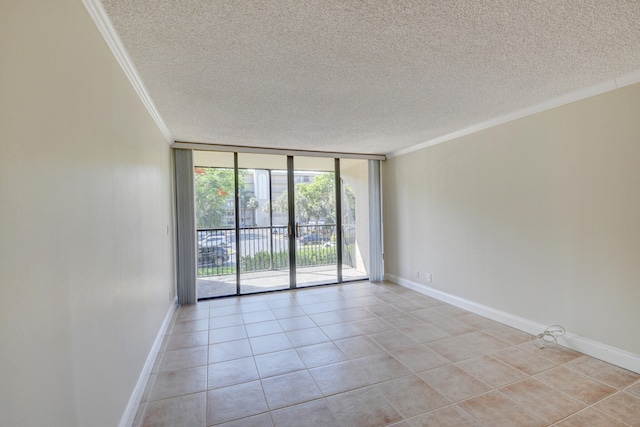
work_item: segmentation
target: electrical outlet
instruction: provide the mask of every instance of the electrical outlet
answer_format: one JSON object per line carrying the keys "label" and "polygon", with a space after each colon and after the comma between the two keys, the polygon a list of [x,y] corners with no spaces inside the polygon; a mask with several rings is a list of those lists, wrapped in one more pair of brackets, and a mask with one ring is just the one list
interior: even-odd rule
{"label": "electrical outlet", "polygon": [[426,279],[428,282],[432,282],[433,277],[431,273],[427,273],[426,278]]}
{"label": "electrical outlet", "polygon": [[418,278],[420,277],[420,270],[416,270],[415,273],[415,277]]}

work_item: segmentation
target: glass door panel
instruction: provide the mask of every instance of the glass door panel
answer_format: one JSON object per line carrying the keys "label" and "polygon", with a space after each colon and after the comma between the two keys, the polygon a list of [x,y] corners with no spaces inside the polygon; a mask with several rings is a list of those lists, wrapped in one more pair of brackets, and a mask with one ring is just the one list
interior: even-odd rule
{"label": "glass door panel", "polygon": [[307,157],[295,157],[294,162],[296,242],[296,287],[301,287],[338,282],[336,215],[336,199],[335,160],[331,158]]}
{"label": "glass door panel", "polygon": [[342,281],[359,280],[368,279],[369,243],[369,233],[368,226],[369,222],[368,195],[368,161],[359,159],[341,159],[340,175],[342,218]]}
{"label": "glass door panel", "polygon": [[229,153],[194,151],[195,203],[197,238],[197,277],[196,282],[198,299],[232,295],[237,294],[235,243],[236,238],[235,219],[235,186],[234,157],[233,153]]}
{"label": "glass door panel", "polygon": [[288,229],[288,206],[287,161],[286,156],[238,153],[239,183],[238,189],[239,221],[240,281],[240,293],[244,294],[283,289],[289,289],[290,283]]}

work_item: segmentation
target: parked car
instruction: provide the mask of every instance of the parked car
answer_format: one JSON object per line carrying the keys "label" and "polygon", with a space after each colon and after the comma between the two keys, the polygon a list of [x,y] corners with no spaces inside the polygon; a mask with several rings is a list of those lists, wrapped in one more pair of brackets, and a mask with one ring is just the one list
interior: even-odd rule
{"label": "parked car", "polygon": [[226,248],[219,246],[211,245],[209,246],[201,246],[198,248],[199,252],[198,259],[198,266],[201,267],[209,265],[222,266],[225,262],[229,260],[229,256],[228,252]]}
{"label": "parked car", "polygon": [[215,235],[209,235],[205,236],[199,240],[198,245],[200,247],[207,247],[214,246],[227,247],[228,243],[225,236]]}
{"label": "parked car", "polygon": [[303,236],[299,239],[300,243],[305,245],[310,244],[318,244],[323,243],[326,239],[325,237],[319,234],[311,234]]}

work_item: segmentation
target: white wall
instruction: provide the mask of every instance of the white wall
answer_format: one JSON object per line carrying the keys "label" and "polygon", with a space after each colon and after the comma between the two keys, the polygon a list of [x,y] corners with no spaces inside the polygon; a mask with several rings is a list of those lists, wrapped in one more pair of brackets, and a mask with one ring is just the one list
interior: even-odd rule
{"label": "white wall", "polygon": [[[388,160],[384,169],[385,271],[393,276],[420,284],[545,325],[560,323],[573,334],[640,356],[638,333],[640,315],[640,83]],[[433,273],[433,283],[425,282],[426,273]]]}
{"label": "white wall", "polygon": [[172,227],[170,148],[145,109],[80,1],[4,0],[0,7],[0,305],[0,426],[116,426],[120,420],[175,292]]}

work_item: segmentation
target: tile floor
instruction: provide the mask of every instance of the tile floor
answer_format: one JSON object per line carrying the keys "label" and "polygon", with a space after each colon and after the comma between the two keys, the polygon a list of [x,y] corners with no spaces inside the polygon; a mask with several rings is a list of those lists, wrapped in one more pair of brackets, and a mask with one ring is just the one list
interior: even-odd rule
{"label": "tile floor", "polygon": [[325,426],[387,426],[408,427],[431,426],[640,426],[640,375],[564,348],[538,349],[531,345],[527,334],[394,284],[357,283],[206,301],[178,310],[158,356],[133,426]]}

